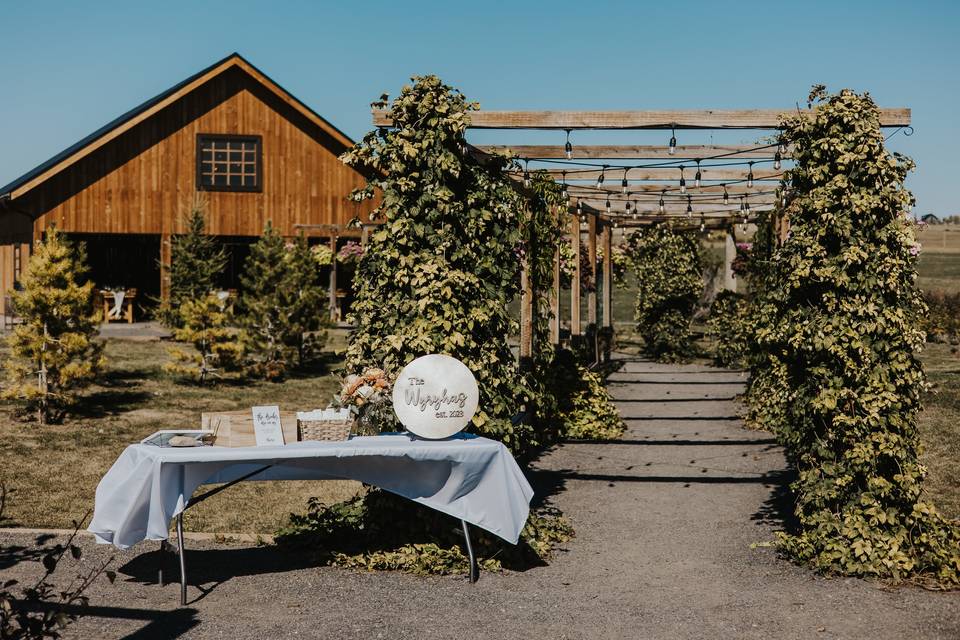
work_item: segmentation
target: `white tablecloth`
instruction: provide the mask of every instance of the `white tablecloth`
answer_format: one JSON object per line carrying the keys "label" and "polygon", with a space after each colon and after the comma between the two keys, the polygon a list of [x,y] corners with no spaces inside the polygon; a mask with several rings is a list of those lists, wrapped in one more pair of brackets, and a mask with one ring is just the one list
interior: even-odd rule
{"label": "white tablecloth", "polygon": [[400,433],[332,442],[304,441],[283,446],[230,448],[222,447],[166,448],[142,444],[128,446],[97,486],[94,515],[88,528],[100,541],[124,549],[143,540],[166,540],[171,519],[184,509],[198,485],[233,481],[267,464],[275,465],[249,480],[290,480],[353,479],[382,488],[482,528],[515,544],[528,516],[533,491],[509,451],[500,442],[464,434],[452,439],[431,442]]}

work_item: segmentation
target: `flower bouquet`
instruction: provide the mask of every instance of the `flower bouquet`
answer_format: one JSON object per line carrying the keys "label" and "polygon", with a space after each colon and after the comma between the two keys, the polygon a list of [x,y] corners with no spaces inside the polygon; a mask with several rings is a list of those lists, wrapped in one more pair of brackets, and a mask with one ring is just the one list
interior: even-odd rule
{"label": "flower bouquet", "polygon": [[384,370],[379,368],[369,368],[360,374],[350,374],[345,378],[338,399],[339,407],[348,407],[355,418],[353,433],[357,435],[375,435],[379,433],[397,430],[397,419],[392,407],[392,383]]}

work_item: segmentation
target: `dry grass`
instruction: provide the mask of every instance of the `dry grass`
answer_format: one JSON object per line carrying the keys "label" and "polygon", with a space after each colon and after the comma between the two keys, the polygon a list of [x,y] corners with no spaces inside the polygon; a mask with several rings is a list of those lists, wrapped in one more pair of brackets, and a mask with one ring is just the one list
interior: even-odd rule
{"label": "dry grass", "polygon": [[952,352],[949,345],[927,344],[922,355],[929,379],[933,386],[931,392],[925,396],[925,407],[920,418],[920,435],[924,448],[921,459],[929,471],[925,486],[926,497],[950,517],[960,519],[960,430],[960,357]]}
{"label": "dry grass", "polygon": [[[88,392],[77,415],[61,426],[41,426],[18,419],[10,407],[0,407],[0,478],[12,492],[7,505],[5,526],[66,528],[93,506],[96,485],[125,447],[162,428],[199,428],[201,411],[239,409],[261,404],[277,404],[286,409],[304,409],[326,406],[337,388],[337,377],[329,371],[339,363],[332,353],[315,370],[296,375],[282,383],[224,383],[210,389],[176,383],[159,369],[167,359],[165,343],[109,340],[106,348],[109,370],[102,384]],[[354,496],[360,484],[343,481],[246,483],[230,488],[187,512],[185,523],[190,531],[270,533],[286,521],[290,512],[304,510],[307,498],[314,495],[329,503]],[[343,345],[343,333],[332,336],[331,348]]]}

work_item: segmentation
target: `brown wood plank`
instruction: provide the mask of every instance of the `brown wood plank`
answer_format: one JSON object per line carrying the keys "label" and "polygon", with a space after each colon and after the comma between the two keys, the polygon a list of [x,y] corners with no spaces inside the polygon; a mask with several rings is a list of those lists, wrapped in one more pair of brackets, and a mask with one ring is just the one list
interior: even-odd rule
{"label": "brown wood plank", "polygon": [[[576,170],[546,169],[546,173],[555,179],[564,179],[569,183],[585,181],[596,181],[602,173],[605,178],[604,186],[611,185],[620,185],[624,175],[624,168],[611,167],[605,170]],[[625,173],[628,181],[644,181],[655,180],[679,183],[681,172],[680,168],[642,168],[630,169]],[[746,167],[730,169],[701,167],[702,181],[743,181],[747,179],[749,171]],[[752,169],[755,181],[781,180],[784,172],[757,166]],[[693,189],[696,165],[685,165],[682,173],[689,189]]]}
{"label": "brown wood plank", "polygon": [[[471,128],[521,129],[672,129],[779,129],[782,116],[794,116],[798,111],[794,108],[782,110],[758,109],[736,110],[669,110],[623,111],[474,111],[469,114]],[[881,126],[888,127],[910,126],[912,112],[907,108],[881,108]],[[392,121],[387,110],[373,109],[373,126],[392,126]]]}
{"label": "brown wood plank", "polygon": [[[757,148],[759,145],[677,145],[675,154],[670,154],[668,146],[644,145],[574,145],[572,160],[609,159],[685,159],[694,160],[718,156],[751,159],[773,159],[776,152],[776,147]],[[535,159],[566,159],[565,150],[562,145],[481,145],[476,148],[485,153],[507,155],[511,157]],[[789,153],[782,156],[784,160],[789,158]]]}

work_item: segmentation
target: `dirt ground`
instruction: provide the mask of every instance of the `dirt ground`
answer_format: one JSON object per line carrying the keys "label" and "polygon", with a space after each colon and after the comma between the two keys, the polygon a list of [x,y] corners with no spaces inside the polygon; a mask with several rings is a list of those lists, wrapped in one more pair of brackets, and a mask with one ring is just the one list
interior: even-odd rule
{"label": "dirt ground", "polygon": [[[426,578],[390,573],[374,574],[307,566],[271,547],[191,542],[187,557],[191,582],[188,607],[178,608],[178,585],[155,585],[160,560],[153,542],[116,554],[119,576],[115,586],[102,581],[92,592],[92,614],[72,626],[69,638],[524,638],[553,639],[620,638],[842,638],[847,639],[960,638],[960,593],[934,593],[911,587],[892,589],[864,580],[822,578],[789,563],[764,544],[783,523],[787,477],[783,456],[768,434],[742,429],[733,399],[743,386],[743,374],[696,366],[666,366],[630,359],[610,384],[629,429],[621,441],[607,443],[567,443],[537,461],[531,479],[539,495],[561,507],[575,525],[578,534],[550,564],[520,573],[486,574],[473,586],[462,576]],[[27,549],[0,556],[0,576],[36,576],[39,567]],[[4,534],[0,543],[30,546],[33,539],[23,534]],[[84,539],[88,560],[114,552]],[[177,579],[172,557],[166,575]]]}

